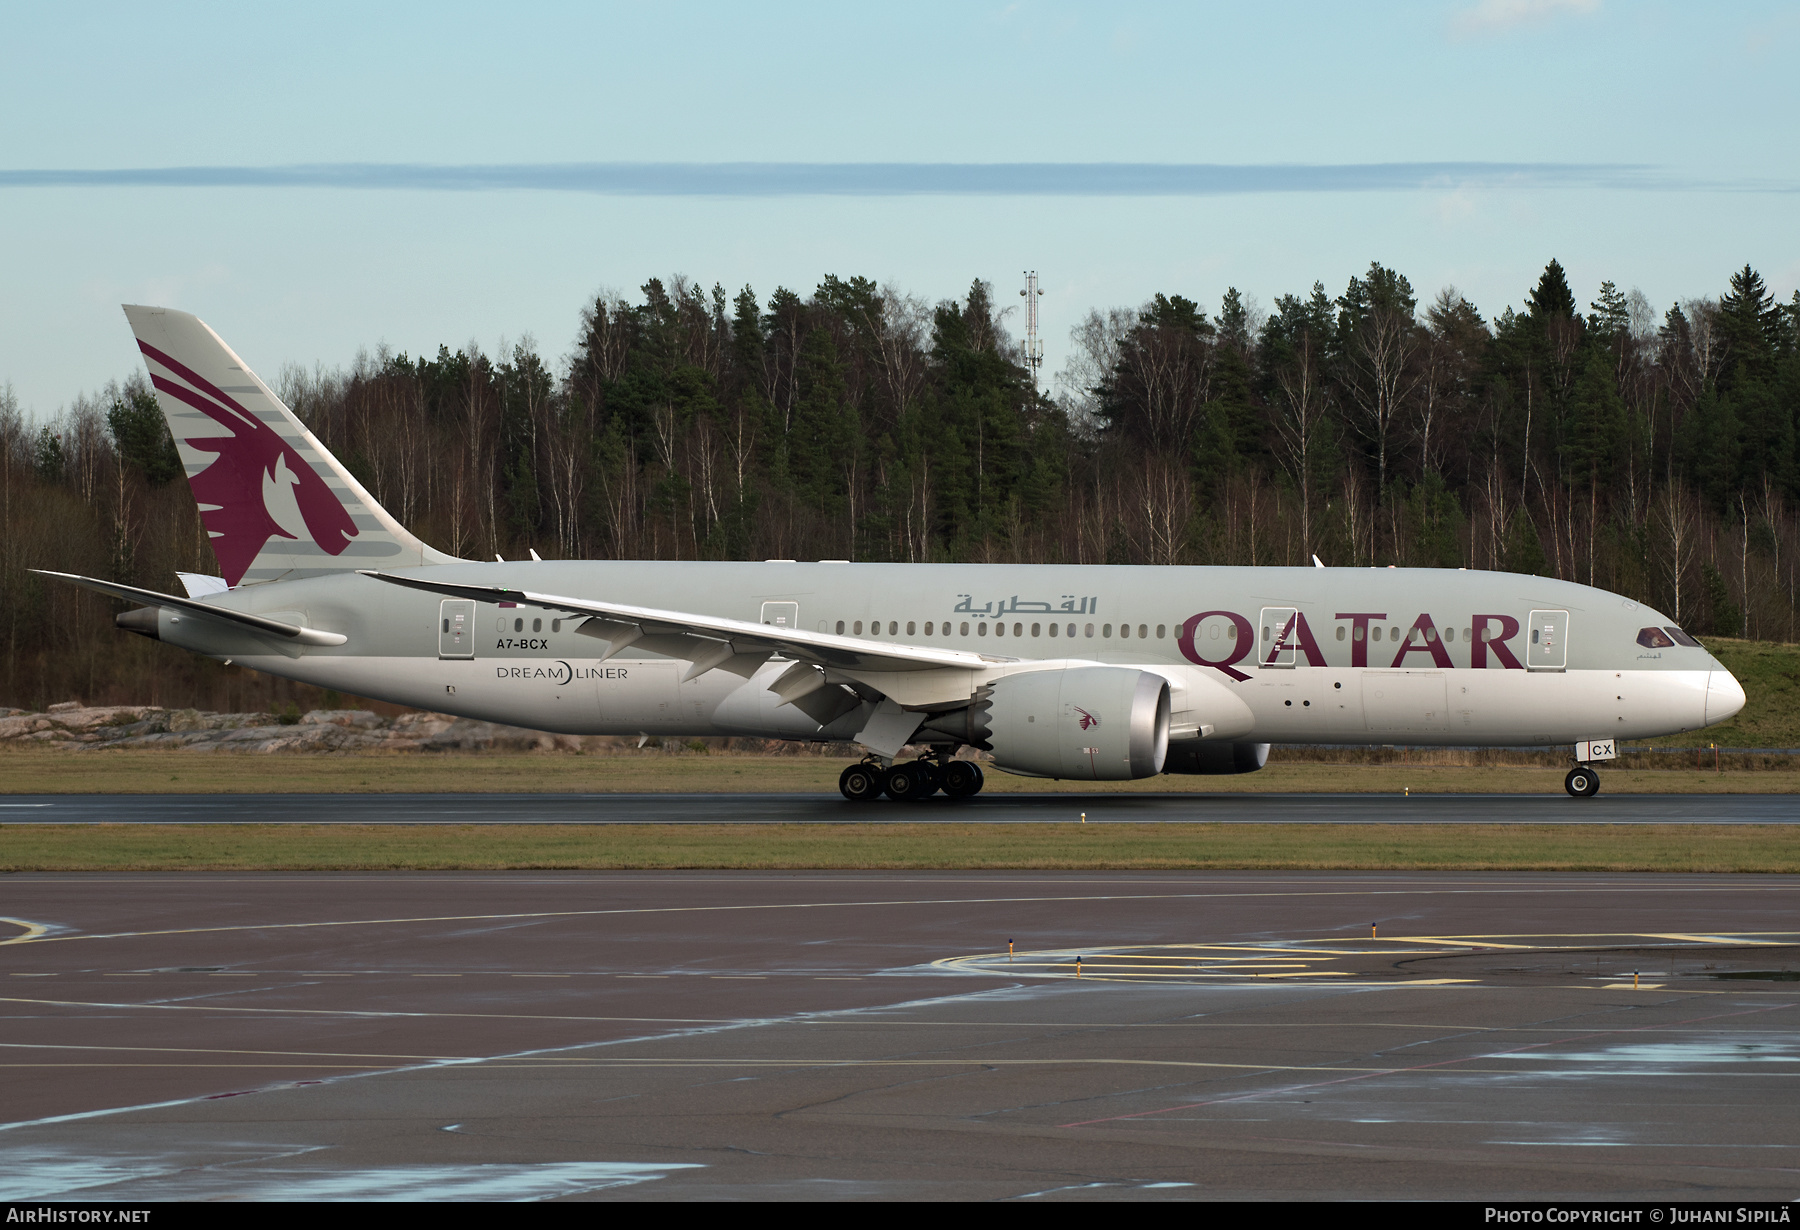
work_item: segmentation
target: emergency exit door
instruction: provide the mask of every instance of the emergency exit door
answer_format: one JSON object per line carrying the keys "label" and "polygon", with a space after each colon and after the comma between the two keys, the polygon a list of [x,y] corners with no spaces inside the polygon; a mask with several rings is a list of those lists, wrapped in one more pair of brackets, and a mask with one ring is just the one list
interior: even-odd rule
{"label": "emergency exit door", "polygon": [[798,603],[787,601],[770,601],[761,604],[761,623],[774,626],[785,631],[790,631],[798,628]]}
{"label": "emergency exit door", "polygon": [[440,638],[439,657],[449,659],[465,659],[474,657],[473,631],[475,602],[471,600],[445,599],[440,602]]}
{"label": "emergency exit door", "polygon": [[1566,669],[1567,650],[1570,616],[1567,610],[1535,610],[1530,613],[1526,647],[1527,652],[1526,665],[1528,669],[1558,671]]}

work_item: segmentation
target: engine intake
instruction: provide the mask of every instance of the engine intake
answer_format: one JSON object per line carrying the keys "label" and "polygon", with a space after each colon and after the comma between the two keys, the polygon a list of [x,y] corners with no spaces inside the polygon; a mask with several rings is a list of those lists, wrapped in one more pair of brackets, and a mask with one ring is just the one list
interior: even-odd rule
{"label": "engine intake", "polygon": [[931,717],[920,732],[935,731],[993,752],[997,768],[1024,775],[1077,780],[1122,780],[1149,777],[1162,772],[1167,751],[1170,716],[1169,686],[1162,676],[1126,667],[1074,667],[1009,675],[983,688],[969,707]]}

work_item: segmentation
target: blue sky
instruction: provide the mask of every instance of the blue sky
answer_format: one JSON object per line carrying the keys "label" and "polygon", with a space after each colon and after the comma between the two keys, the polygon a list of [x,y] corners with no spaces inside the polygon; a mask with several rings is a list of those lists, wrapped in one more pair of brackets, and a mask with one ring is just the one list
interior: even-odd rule
{"label": "blue sky", "polygon": [[[1657,303],[1720,291],[1731,269],[1753,262],[1784,298],[1800,284],[1800,145],[1790,131],[1800,96],[1800,10],[1790,4],[1683,5],[1592,0],[1476,0],[1375,6],[1025,3],[1015,4],[432,6],[52,5],[8,8],[0,57],[0,377],[39,416],[135,366],[119,302],[165,303],[201,314],[268,378],[286,364],[339,366],[380,343],[415,352],[531,335],[551,358],[568,352],[581,306],[601,287],[631,293],[649,275],[810,290],[825,273],[862,274],[931,298],[959,296],[978,275],[1012,298],[1023,268],[1041,271],[1049,369],[1059,367],[1069,327],[1085,311],[1178,291],[1213,307],[1228,284],[1267,304],[1320,278],[1334,294],[1373,259],[1405,271],[1423,297],[1453,283],[1489,315],[1522,298],[1547,259],[1560,258],[1584,302],[1607,277]],[[1151,176],[1092,164],[1175,164]]]}

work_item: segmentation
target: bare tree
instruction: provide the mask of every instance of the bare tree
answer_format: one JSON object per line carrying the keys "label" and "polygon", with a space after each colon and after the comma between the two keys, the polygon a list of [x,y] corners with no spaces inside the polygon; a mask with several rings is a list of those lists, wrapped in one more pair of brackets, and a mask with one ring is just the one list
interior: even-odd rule
{"label": "bare tree", "polygon": [[1293,360],[1276,368],[1275,377],[1280,396],[1273,421],[1279,446],[1277,456],[1299,491],[1301,507],[1301,552],[1303,560],[1313,552],[1312,511],[1313,469],[1328,428],[1329,403],[1319,360],[1319,345],[1309,329],[1303,332],[1295,346]]}
{"label": "bare tree", "polygon": [[1116,307],[1105,311],[1091,310],[1070,332],[1071,350],[1063,368],[1056,376],[1054,382],[1060,400],[1075,428],[1091,434],[1099,425],[1099,388],[1118,362],[1122,341],[1137,324],[1140,310]]}

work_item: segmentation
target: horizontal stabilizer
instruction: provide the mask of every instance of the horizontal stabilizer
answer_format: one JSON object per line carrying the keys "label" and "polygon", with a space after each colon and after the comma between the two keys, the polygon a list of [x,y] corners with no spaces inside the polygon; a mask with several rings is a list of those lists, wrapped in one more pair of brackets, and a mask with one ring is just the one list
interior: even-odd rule
{"label": "horizontal stabilizer", "polygon": [[245,627],[257,632],[305,645],[320,646],[336,646],[345,644],[348,638],[342,634],[312,628],[128,585],[70,574],[34,569],[33,572],[114,597],[172,609]]}

